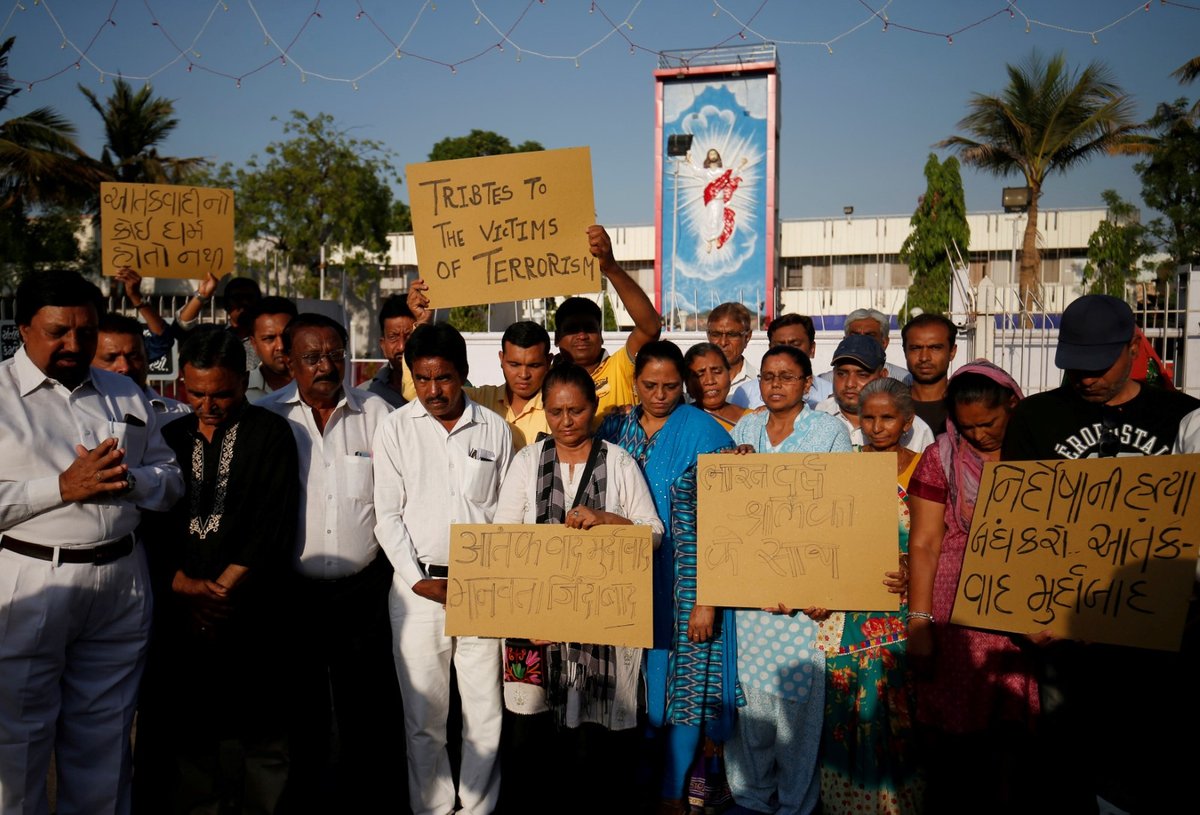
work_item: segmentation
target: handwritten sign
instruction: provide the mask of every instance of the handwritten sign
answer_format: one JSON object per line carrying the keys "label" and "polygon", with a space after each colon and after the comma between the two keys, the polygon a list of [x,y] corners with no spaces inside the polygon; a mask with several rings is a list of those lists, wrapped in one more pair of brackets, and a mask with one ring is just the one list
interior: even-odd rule
{"label": "handwritten sign", "polygon": [[954,623],[1027,634],[1048,629],[1058,636],[1083,640],[1166,650],[1179,649],[1200,541],[1200,498],[1196,492],[1200,455],[991,463],[985,466],[952,616]]}
{"label": "handwritten sign", "polygon": [[570,529],[561,525],[452,525],[445,634],[510,637],[641,647],[652,646],[652,535],[649,528],[640,526],[603,526],[587,530]]}
{"label": "handwritten sign", "polygon": [[407,165],[414,236],[423,279],[429,286],[428,296],[434,308],[512,301],[599,291],[602,283],[598,263],[590,254],[585,229],[595,221],[589,148],[584,147]]}
{"label": "handwritten sign", "polygon": [[882,585],[885,573],[899,568],[896,456],[884,454],[805,454],[702,455],[698,463],[698,601],[711,606],[773,607],[782,602],[792,608],[819,607],[844,610],[898,610],[898,598]]}
{"label": "handwritten sign", "polygon": [[219,277],[233,270],[235,261],[233,233],[234,199],[232,190],[176,185],[159,185],[104,182],[101,186],[101,243],[104,273],[110,275],[127,266],[147,277],[202,278],[211,273]]}
{"label": "handwritten sign", "polygon": [[0,320],[0,359],[7,359],[13,357],[20,348],[22,343],[18,327],[14,320]]}

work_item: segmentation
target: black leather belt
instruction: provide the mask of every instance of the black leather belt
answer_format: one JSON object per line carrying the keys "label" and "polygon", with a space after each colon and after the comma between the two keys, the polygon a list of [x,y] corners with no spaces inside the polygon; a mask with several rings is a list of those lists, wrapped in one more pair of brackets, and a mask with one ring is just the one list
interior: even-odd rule
{"label": "black leather belt", "polygon": [[443,565],[423,564],[427,575],[432,579],[444,579],[448,578],[448,567]]}
{"label": "black leather belt", "polygon": [[132,553],[134,546],[134,536],[129,534],[117,540],[89,547],[57,547],[34,543],[18,539],[10,535],[0,536],[0,549],[5,549],[24,556],[47,561],[53,561],[57,550],[58,562],[63,563],[100,565],[120,559]]}

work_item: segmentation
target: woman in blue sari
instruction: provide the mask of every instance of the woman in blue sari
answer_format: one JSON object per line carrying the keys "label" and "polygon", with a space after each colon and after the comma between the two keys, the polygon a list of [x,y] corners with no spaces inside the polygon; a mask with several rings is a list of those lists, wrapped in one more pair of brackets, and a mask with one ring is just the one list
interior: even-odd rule
{"label": "woman in blue sari", "polygon": [[696,467],[698,455],[732,449],[729,433],[703,411],[682,403],[686,370],[681,352],[672,342],[656,341],[643,346],[635,360],[635,388],[640,404],[627,413],[608,416],[596,435],[623,448],[637,460],[647,479],[665,531],[654,562],[654,647],[646,656],[649,722],[665,739],[667,746],[660,793],[664,811],[683,811],[685,776],[695,757],[703,734],[720,743],[731,733],[736,704],[736,648],[733,612],[696,604]]}

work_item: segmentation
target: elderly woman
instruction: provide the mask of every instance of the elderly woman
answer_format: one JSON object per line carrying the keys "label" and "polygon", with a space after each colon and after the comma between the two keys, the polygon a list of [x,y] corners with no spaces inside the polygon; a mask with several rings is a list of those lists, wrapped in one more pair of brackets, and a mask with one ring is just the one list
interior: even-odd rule
{"label": "elderly woman", "polygon": [[698,455],[732,448],[728,433],[706,413],[682,402],[686,370],[680,349],[668,341],[656,341],[643,346],[635,362],[635,387],[640,403],[628,413],[609,415],[597,434],[628,451],[642,468],[666,530],[654,564],[654,648],[646,656],[648,715],[656,737],[664,741],[661,795],[663,811],[683,811],[684,781],[704,734],[721,743],[730,733],[736,704],[732,613],[696,604],[696,465]]}
{"label": "elderly woman", "polygon": [[[809,813],[817,806],[820,789],[816,770],[823,716],[825,657],[817,643],[818,623],[781,605],[771,609],[736,611],[738,676],[745,695],[745,707],[738,717],[736,731],[726,750],[728,777],[736,803],[755,812]],[[834,416],[809,409],[804,400],[812,378],[811,360],[799,349],[781,344],[765,352],[760,370],[760,391],[767,410],[751,413],[738,422],[731,434],[740,452],[778,453],[851,452],[851,441],[843,423]],[[806,615],[828,616],[817,609],[806,609]]]}
{"label": "elderly woman", "polygon": [[908,646],[911,660],[925,662],[929,679],[918,683],[918,720],[922,728],[929,785],[927,812],[961,812],[965,801],[971,801],[976,811],[1020,811],[1023,805],[1013,798],[1019,776],[1013,761],[1031,751],[1030,734],[1040,707],[1032,660],[1009,635],[955,625],[950,621],[984,463],[998,460],[1011,413],[1023,393],[1008,373],[987,361],[980,360],[961,367],[950,379],[945,399],[950,413],[945,434],[927,448],[910,480],[909,493],[912,516]]}
{"label": "elderly woman", "polygon": [[683,357],[688,372],[687,391],[695,405],[716,419],[728,432],[750,409],[728,402],[732,381],[730,364],[721,348],[710,342],[703,342],[692,346]]}
{"label": "elderly woman", "polygon": [[[822,738],[821,792],[823,813],[921,813],[923,785],[914,742],[914,696],[907,678],[905,603],[903,598],[899,612],[843,612],[831,618],[840,632],[835,649],[827,655],[825,716]],[[900,563],[907,561],[910,520],[907,487],[921,455],[904,448],[900,439],[912,426],[915,409],[908,386],[890,377],[869,382],[859,394],[859,415],[864,442],[862,453],[891,453],[896,456]],[[905,575],[897,571],[886,576],[885,582],[896,592],[906,589]]]}
{"label": "elderly woman", "polygon": [[[616,806],[627,791],[619,781],[633,782],[638,743],[637,714],[642,656],[641,649],[601,645],[510,640],[506,642],[504,695],[512,730],[517,730],[517,743],[509,753],[516,767],[506,767],[506,774],[544,786],[557,783],[574,795],[585,789],[592,799],[617,796],[611,803]],[[598,404],[594,381],[584,369],[571,363],[556,366],[545,377],[541,395],[552,437],[526,447],[516,455],[501,487],[494,523],[565,524],[568,528],[589,529],[598,525],[642,524],[651,528],[657,545],[663,529],[649,490],[636,463],[622,448],[592,437],[591,428]],[[609,771],[605,785],[588,784],[588,777],[599,771]]]}

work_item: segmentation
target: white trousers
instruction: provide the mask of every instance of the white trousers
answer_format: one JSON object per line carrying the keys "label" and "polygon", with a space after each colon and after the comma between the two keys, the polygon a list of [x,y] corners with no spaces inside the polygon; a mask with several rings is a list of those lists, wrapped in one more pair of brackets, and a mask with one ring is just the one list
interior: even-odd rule
{"label": "white trousers", "polygon": [[417,595],[399,578],[393,580],[389,602],[396,670],[403,701],[411,807],[414,815],[447,815],[455,811],[456,796],[446,746],[450,688],[450,666],[453,659],[462,707],[462,757],[457,795],[463,813],[470,815],[490,815],[497,803],[500,779],[498,756],[502,717],[501,684],[501,640],[472,637],[448,637],[444,634],[445,612],[440,605]]}
{"label": "white trousers", "polygon": [[130,809],[130,734],[150,627],[152,603],[144,553],[139,545],[131,555],[103,565],[51,563],[0,549],[0,815],[44,815],[49,811],[45,781],[52,751],[56,753],[58,777],[57,811],[58,815],[128,813]]}

